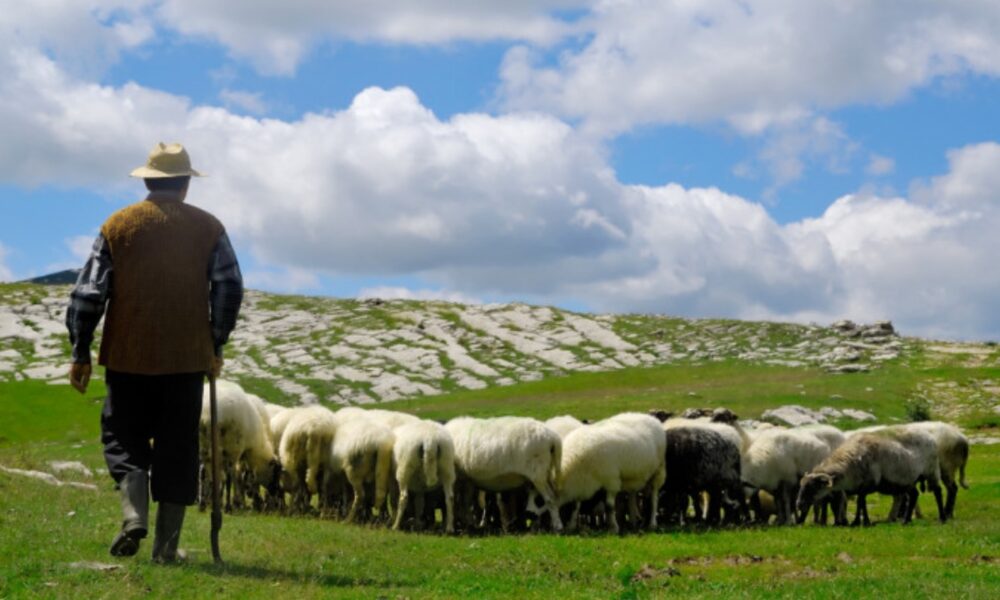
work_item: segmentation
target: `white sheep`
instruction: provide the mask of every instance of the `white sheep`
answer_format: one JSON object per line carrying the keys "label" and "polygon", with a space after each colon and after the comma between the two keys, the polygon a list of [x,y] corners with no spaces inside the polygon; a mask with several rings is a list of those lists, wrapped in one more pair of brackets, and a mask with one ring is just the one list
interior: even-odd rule
{"label": "white sheep", "polygon": [[761,431],[741,458],[741,468],[744,485],[753,491],[764,490],[774,496],[777,506],[777,524],[790,524],[793,518],[792,503],[800,478],[827,457],[830,453],[829,446],[815,435],[807,432],[792,430],[773,429]]}
{"label": "white sheep", "polygon": [[298,409],[303,407],[295,407],[293,408],[287,408],[282,411],[277,411],[272,414],[268,424],[272,445],[276,450],[280,450],[281,442],[285,429],[292,418],[298,413]]}
{"label": "white sheep", "polygon": [[[845,433],[833,426],[824,424],[810,424],[796,427],[792,430],[805,432],[814,435],[827,445],[831,453],[844,443],[847,438]],[[814,522],[823,524],[827,524],[827,515],[828,507],[832,505],[837,525],[846,523],[845,511],[847,498],[842,494],[838,494],[829,499],[822,501],[813,507],[814,511]],[[805,519],[806,514],[800,514],[798,520],[801,524]]]}
{"label": "white sheep", "polygon": [[281,481],[283,489],[292,494],[296,509],[304,511],[309,506],[311,494],[319,493],[320,487],[320,479],[326,477],[329,472],[331,464],[331,448],[337,425],[333,412],[319,404],[294,408],[277,416],[281,417],[288,414],[288,420],[280,436],[279,456],[282,468]]}
{"label": "white sheep", "polygon": [[254,407],[263,423],[267,424],[270,420],[270,416],[266,408],[266,402],[261,397],[251,393],[244,392],[247,400]]}
{"label": "white sheep", "polygon": [[[949,493],[944,509],[945,519],[953,516],[955,500],[957,494],[956,471],[960,474],[961,486],[967,488],[964,473],[968,457],[969,447],[968,440],[955,425],[940,422],[930,421],[889,426],[885,425],[875,425],[848,432],[848,437],[864,434],[882,434],[895,431],[910,431],[928,435],[933,441],[937,451],[939,478],[944,482]],[[901,494],[895,497],[889,520],[894,520],[898,516],[901,504],[906,500],[905,495]],[[914,504],[910,509],[919,512],[919,507]],[[932,490],[937,497],[937,491],[933,485]],[[918,446],[923,440],[917,440]],[[929,464],[927,470],[933,470]]]}
{"label": "white sheep", "polygon": [[[626,413],[575,429],[566,436],[563,445],[563,457],[558,482],[559,506],[574,502],[574,508],[570,523],[571,529],[577,526],[581,502],[588,500],[603,489],[609,529],[615,534],[619,531],[614,501],[619,492],[636,492],[648,490],[651,501],[650,528],[656,528],[659,491],[666,478],[665,460],[666,448],[666,435],[656,418],[636,413]],[[630,511],[634,519],[638,517],[634,496],[630,496]]]}
{"label": "white sheep", "polygon": [[341,408],[336,414],[346,417],[362,417],[382,424],[391,430],[394,430],[402,426],[422,421],[419,417],[406,413],[382,409],[366,409],[353,406]]}
{"label": "white sheep", "polygon": [[416,497],[415,508],[416,519],[419,524],[422,516],[422,499],[425,492],[441,487],[445,501],[445,531],[450,534],[454,532],[454,514],[455,454],[454,444],[448,430],[441,424],[431,421],[423,420],[397,428],[394,432],[393,461],[396,482],[398,489],[398,498],[393,528],[399,530],[412,493]]}
{"label": "white sheep", "polygon": [[846,434],[834,426],[823,424],[812,424],[810,425],[805,425],[794,428],[793,431],[801,431],[811,433],[826,443],[831,452],[837,449],[847,438]]}
{"label": "white sheep", "polygon": [[544,422],[545,426],[554,431],[562,438],[564,439],[569,432],[583,425],[581,421],[570,415],[561,415],[549,419]]}
{"label": "white sheep", "polygon": [[267,415],[269,421],[275,418],[279,414],[288,410],[288,407],[272,403],[264,402],[264,409]]}
{"label": "white sheep", "polygon": [[[921,466],[920,480],[931,489],[937,503],[939,519],[944,523],[947,519],[947,512],[943,504],[940,486],[941,475],[940,466],[940,453],[937,438],[926,430],[912,427],[913,423],[908,425],[892,426],[879,430],[873,431],[870,435],[882,436],[887,437],[899,442],[910,451]],[[903,522],[908,522],[916,507],[917,493],[915,488],[909,494],[897,494],[890,515],[890,520],[895,520],[902,510],[906,511]]]}
{"label": "white sheep", "polygon": [[969,453],[969,440],[956,426],[946,423],[934,421],[912,423],[902,426],[912,430],[925,432],[931,435],[937,444],[941,479],[947,490],[947,499],[945,507],[945,513],[948,518],[953,517],[955,503],[959,482],[963,488],[969,489],[965,479],[965,470]]}
{"label": "white sheep", "polygon": [[[916,484],[923,478],[933,478],[937,462],[936,447],[928,434],[917,432],[887,432],[883,431],[850,435],[845,443],[801,479],[797,507],[800,511],[834,492],[857,495],[857,509],[853,524],[870,524],[866,500],[868,494],[876,492],[897,495],[905,494],[911,508],[917,496]],[[904,510],[904,523],[909,521],[913,510]],[[940,491],[938,487],[938,500],[940,509]]]}
{"label": "white sheep", "polygon": [[544,501],[543,511],[548,511],[554,531],[561,531],[562,524],[556,503],[555,483],[558,479],[562,450],[562,441],[559,436],[535,419],[519,417],[504,417],[485,419],[458,417],[444,425],[454,441],[456,473],[459,478],[487,491],[500,492],[516,489],[528,483],[541,495]]}
{"label": "white sheep", "polygon": [[[233,506],[231,483],[236,481],[236,504],[241,506],[243,497],[249,491],[248,487],[264,486],[271,493],[275,493],[278,464],[266,427],[255,404],[237,383],[219,379],[216,383],[217,397],[217,421],[219,430],[220,456],[222,470],[226,477],[226,509],[231,510]],[[211,402],[203,402],[199,430],[202,465],[209,465],[211,444],[210,436],[211,414]],[[209,468],[202,468],[203,489],[200,504],[204,508],[206,500],[204,491],[207,486]],[[251,494],[258,499],[255,489]]]}
{"label": "white sheep", "polygon": [[381,512],[384,508],[391,472],[394,437],[392,431],[380,422],[338,410],[334,417],[336,424],[332,445],[328,448],[332,475],[344,474],[353,491],[353,500],[346,517],[346,521],[354,521],[366,500],[365,483],[374,483],[375,492],[373,506]]}

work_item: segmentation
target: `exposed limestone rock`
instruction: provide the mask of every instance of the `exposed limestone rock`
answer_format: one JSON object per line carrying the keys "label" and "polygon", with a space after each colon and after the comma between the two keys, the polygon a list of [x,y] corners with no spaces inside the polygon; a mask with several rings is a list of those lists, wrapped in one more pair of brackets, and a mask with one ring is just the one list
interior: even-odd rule
{"label": "exposed limestone rock", "polygon": [[821,423],[825,421],[825,416],[819,412],[797,405],[789,405],[766,411],[761,415],[761,419],[767,421],[776,421],[784,425],[795,426],[808,425]]}
{"label": "exposed limestone rock", "polygon": [[877,421],[876,416],[868,412],[855,409],[845,409],[841,412],[843,412],[844,416],[849,417],[855,420],[864,422],[871,421]]}

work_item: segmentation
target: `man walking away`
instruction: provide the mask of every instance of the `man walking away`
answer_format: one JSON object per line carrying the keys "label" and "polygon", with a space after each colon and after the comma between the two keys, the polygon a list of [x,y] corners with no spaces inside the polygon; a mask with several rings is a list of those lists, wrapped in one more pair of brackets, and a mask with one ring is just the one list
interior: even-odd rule
{"label": "man walking away", "polygon": [[208,212],[184,203],[191,177],[199,175],[181,144],[158,144],[152,151],[145,166],[135,169],[130,175],[143,178],[149,193],[144,200],[116,212],[105,222],[73,290],[66,318],[72,349],[70,384],[84,394],[91,375],[91,345],[96,324],[105,315],[98,363],[104,366],[108,393],[100,419],[106,464],[121,493],[123,523],[109,550],[113,556],[131,556],[138,552],[140,540],[147,536],[150,482],[153,500],[158,503],[152,553],[154,562],[175,561],[186,506],[196,501],[199,462],[198,433],[205,373],[218,374],[222,366],[222,349],[235,325],[243,295],[242,275],[223,225]]}

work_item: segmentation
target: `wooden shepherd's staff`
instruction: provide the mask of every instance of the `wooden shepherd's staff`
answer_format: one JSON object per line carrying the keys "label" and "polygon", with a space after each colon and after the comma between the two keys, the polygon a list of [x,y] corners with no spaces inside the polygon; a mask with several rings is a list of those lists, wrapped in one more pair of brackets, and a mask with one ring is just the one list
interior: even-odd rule
{"label": "wooden shepherd's staff", "polygon": [[221,495],[221,460],[219,452],[220,441],[219,436],[217,409],[216,381],[213,373],[209,373],[210,406],[211,420],[211,458],[212,482],[211,545],[214,563],[221,564],[222,560],[219,548],[219,532],[222,526]]}

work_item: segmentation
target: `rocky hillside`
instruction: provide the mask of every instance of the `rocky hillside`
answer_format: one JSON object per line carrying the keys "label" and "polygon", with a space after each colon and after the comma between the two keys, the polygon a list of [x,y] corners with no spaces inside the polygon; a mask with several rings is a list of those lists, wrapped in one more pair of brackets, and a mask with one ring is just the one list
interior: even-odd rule
{"label": "rocky hillside", "polygon": [[[439,302],[324,299],[249,292],[238,327],[228,348],[226,375],[238,380],[267,380],[289,401],[363,404],[530,381],[577,371],[593,371],[673,363],[695,364],[707,361],[735,360],[789,366],[818,366],[832,371],[855,372],[877,368],[880,363],[904,359],[918,341],[898,337],[889,323],[860,326],[844,321],[828,327],[718,320],[692,320],[646,315],[592,315],[520,304],[467,305]],[[0,291],[0,380],[40,379],[57,381],[64,377],[69,352],[63,323],[68,286],[2,285]]]}

